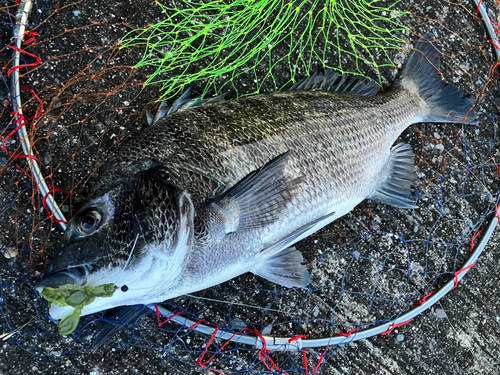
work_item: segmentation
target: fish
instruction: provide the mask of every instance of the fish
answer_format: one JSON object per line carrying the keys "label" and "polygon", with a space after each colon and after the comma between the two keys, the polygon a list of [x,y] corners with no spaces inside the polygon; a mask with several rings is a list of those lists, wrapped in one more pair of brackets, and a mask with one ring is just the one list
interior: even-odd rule
{"label": "fish", "polygon": [[[59,251],[36,286],[37,290],[69,284],[96,286],[113,283],[117,289],[111,297],[98,297],[82,309],[81,316],[120,306],[158,303],[220,284],[248,272],[287,288],[307,288],[310,276],[302,255],[293,245],[349,212],[366,198],[402,209],[414,209],[417,183],[411,145],[396,142],[403,131],[412,124],[424,122],[476,124],[478,120],[473,99],[441,77],[439,53],[431,37],[425,34],[416,44],[392,89],[380,94],[376,82],[365,78],[324,70],[296,83],[290,90],[250,96],[234,100],[192,100],[186,94],[177,100],[165,116],[148,116],[150,125],[109,154],[94,176],[86,200],[70,221],[64,233]],[[50,316],[59,320],[72,312],[71,307],[51,305]]]}

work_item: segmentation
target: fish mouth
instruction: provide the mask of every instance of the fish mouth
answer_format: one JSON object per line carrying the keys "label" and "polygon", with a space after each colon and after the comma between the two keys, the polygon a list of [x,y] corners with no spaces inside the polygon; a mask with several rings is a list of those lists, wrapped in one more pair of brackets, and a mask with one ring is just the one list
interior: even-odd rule
{"label": "fish mouth", "polygon": [[58,271],[47,274],[40,280],[35,284],[35,288],[40,292],[46,287],[57,288],[57,287],[69,284],[73,284],[82,286],[86,283],[87,277],[91,271],[92,267],[88,265],[83,265],[81,266],[73,267]]}

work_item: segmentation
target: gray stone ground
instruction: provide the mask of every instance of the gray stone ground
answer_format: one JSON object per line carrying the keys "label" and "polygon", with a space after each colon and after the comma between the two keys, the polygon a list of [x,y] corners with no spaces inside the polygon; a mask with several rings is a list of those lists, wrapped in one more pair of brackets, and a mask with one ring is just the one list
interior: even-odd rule
{"label": "gray stone ground", "polygon": [[[445,274],[434,280],[432,272],[452,272],[460,267],[466,256],[469,240],[480,227],[485,214],[491,211],[498,196],[498,178],[493,158],[499,158],[497,145],[491,151],[484,142],[496,142],[491,116],[500,114],[498,92],[491,83],[484,91],[486,95],[481,107],[481,124],[477,127],[468,127],[464,136],[467,146],[462,143],[445,158],[447,164],[442,185],[435,179],[442,164],[442,151],[452,147],[457,134],[456,127],[431,124],[413,126],[402,135],[403,140],[410,143],[417,154],[422,149],[417,171],[424,195],[418,201],[419,209],[412,212],[390,212],[382,205],[363,203],[352,213],[298,245],[308,262],[321,258],[325,262],[313,268],[313,292],[274,290],[273,285],[248,275],[188,298],[177,298],[175,305],[220,324],[244,320],[256,329],[273,323],[273,334],[289,336],[298,333],[319,337],[331,335],[331,320],[340,325],[350,321],[359,322],[366,313],[365,323],[390,317],[394,311],[393,300],[419,299],[421,286],[434,288],[450,278]],[[66,339],[57,335],[56,325],[46,318],[46,305],[32,289],[32,282],[50,259],[61,234],[58,229],[45,224],[31,237],[34,214],[31,205],[31,185],[27,177],[18,181],[19,173],[11,164],[0,173],[0,242],[11,248],[26,249],[34,236],[33,249],[45,249],[46,258],[24,250],[17,261],[0,256],[0,335],[22,327],[14,337],[0,342],[0,374],[202,374],[203,370],[193,365],[209,338],[179,330],[175,324],[166,324],[162,330],[155,329],[155,317],[149,314],[135,325],[135,339],[126,331],[94,352],[87,349],[99,324],[95,317],[86,318],[79,334]],[[320,374],[497,374],[499,367],[498,333],[500,321],[499,298],[499,234],[495,233],[476,265],[452,292],[409,324],[396,329],[390,334],[353,343],[335,351],[329,350]],[[53,14],[41,27],[45,40],[35,51],[46,64],[32,73],[30,85],[50,98],[51,91],[46,86],[61,88],[58,84],[75,76],[89,61],[84,53],[73,54],[71,59],[53,58],[89,46],[113,46],[125,29],[120,21],[142,26],[161,15],[148,13],[155,5],[145,1],[117,1],[103,4],[89,0],[73,5],[55,15],[56,2],[38,4],[43,19]],[[468,1],[461,6],[442,0],[420,2],[402,1],[396,8],[412,12],[400,20],[411,29],[400,33],[401,38],[411,41],[427,31],[434,34],[443,53],[443,70],[446,78],[471,94],[481,93],[487,81],[492,56],[481,23],[474,18],[474,6]],[[71,102],[71,110],[51,122],[43,123],[37,131],[37,147],[43,159],[45,173],[53,172],[57,187],[70,188],[94,166],[96,155],[111,146],[114,133],[122,135],[114,115],[125,100],[138,93],[132,90],[112,97],[102,108],[112,108],[92,117],[85,127],[67,125],[90,116],[93,103]],[[226,358],[212,364],[223,371],[245,373],[245,366],[255,373],[265,370],[255,351],[229,346],[234,362]],[[334,289],[327,288],[342,283],[346,262],[355,253],[362,259],[351,264],[344,280],[352,292],[366,292],[380,273],[384,276],[377,283],[380,295],[391,302],[371,306],[351,292],[340,301]],[[290,373],[304,374],[302,355],[273,353],[272,357],[279,366]],[[81,26],[96,21],[117,24],[64,33],[64,29]],[[381,69],[384,87],[388,87],[396,74],[395,68]],[[65,91],[77,98],[86,88],[84,83],[76,83]],[[345,244],[345,240],[364,233],[372,233],[355,247]],[[405,59],[408,50],[406,46],[402,52],[390,52],[396,64]],[[309,374],[318,361],[320,352],[308,355]],[[72,143],[83,146],[74,162],[67,156],[73,152]],[[0,35],[6,45],[10,39],[10,29],[5,25]],[[276,79],[286,82],[288,71],[276,69]],[[406,249],[392,233],[402,234],[410,243]],[[416,270],[410,283],[403,277],[405,268]],[[243,77],[239,90],[252,85],[253,77]],[[394,273],[380,267],[379,259],[395,266]],[[143,90],[142,97],[156,97],[157,89]],[[420,240],[437,242],[426,253]],[[109,90],[110,84],[97,82],[95,91]],[[98,71],[105,62],[91,61],[91,69]],[[7,63],[11,52],[4,50],[0,57]],[[115,85],[121,73],[106,78]],[[124,60],[136,58],[137,54],[125,52]],[[347,326],[336,326],[333,332],[348,331]],[[0,128],[7,125],[8,117],[5,111]],[[122,118],[134,113],[124,108]],[[425,280],[420,276],[425,268],[428,276]],[[324,251],[342,245],[339,251]],[[42,139],[49,134],[49,143]],[[406,260],[408,253],[413,263]]]}

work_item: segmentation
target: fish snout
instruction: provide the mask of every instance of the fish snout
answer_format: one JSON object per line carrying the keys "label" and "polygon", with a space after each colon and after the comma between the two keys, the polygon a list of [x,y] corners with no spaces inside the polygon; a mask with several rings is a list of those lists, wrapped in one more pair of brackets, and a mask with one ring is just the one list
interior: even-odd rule
{"label": "fish snout", "polygon": [[46,287],[56,288],[63,285],[72,284],[83,286],[87,281],[89,274],[94,270],[95,266],[101,258],[100,252],[95,249],[100,249],[96,244],[97,240],[85,237],[75,239],[69,236],[60,246],[60,251],[51,261],[44,273],[42,279],[35,284],[35,288],[40,292]]}
{"label": "fish snout", "polygon": [[46,271],[43,278],[35,284],[35,288],[40,292],[47,287],[56,288],[63,285],[71,284],[80,285],[84,285],[91,270],[91,266],[84,265],[82,266],[68,268],[64,270],[58,270],[54,273],[54,267],[50,266]]}

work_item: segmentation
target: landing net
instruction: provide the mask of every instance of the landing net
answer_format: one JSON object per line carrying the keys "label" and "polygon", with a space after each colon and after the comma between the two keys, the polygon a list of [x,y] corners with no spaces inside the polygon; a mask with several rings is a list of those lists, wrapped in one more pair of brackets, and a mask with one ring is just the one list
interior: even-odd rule
{"label": "landing net", "polygon": [[[191,84],[195,96],[211,97],[229,90],[231,98],[283,89],[317,69],[326,67],[373,78],[387,90],[417,39],[430,31],[441,54],[443,77],[477,99],[480,125],[442,124],[420,124],[409,127],[400,138],[414,149],[420,186],[416,210],[398,210],[366,200],[352,212],[297,244],[312,274],[309,290],[287,289],[248,273],[218,286],[166,302],[133,321],[98,349],[131,364],[138,357],[155,357],[167,373],[187,373],[204,368],[217,373],[314,373],[337,357],[340,349],[350,350],[349,341],[374,327],[382,327],[378,333],[389,334],[407,322],[405,313],[452,289],[474,262],[469,260],[498,205],[499,159],[497,127],[499,119],[499,69],[494,52],[496,41],[486,34],[479,9],[472,1],[457,3],[444,0],[429,2],[300,1],[168,2],[92,2],[83,0],[63,5],[35,0],[26,25],[19,65],[12,68],[12,37],[19,5],[12,1],[2,8],[4,19],[2,58],[4,65],[0,97],[4,104],[0,124],[0,264],[0,337],[14,355],[61,359],[79,356],[99,367],[90,348],[104,323],[124,324],[110,311],[81,318],[81,324],[71,336],[62,339],[47,314],[47,305],[33,289],[33,283],[55,255],[65,222],[75,211],[80,189],[106,153],[129,136],[147,126],[146,111],[156,112],[160,99],[170,101]],[[24,157],[16,132],[24,123],[33,156]],[[484,4],[490,18],[490,26],[498,32],[498,10],[493,2]],[[29,165],[37,162],[49,193],[42,192]],[[10,75],[19,74],[20,94],[15,97]],[[50,195],[65,217],[53,215]],[[12,105],[19,99],[22,113]]]}

